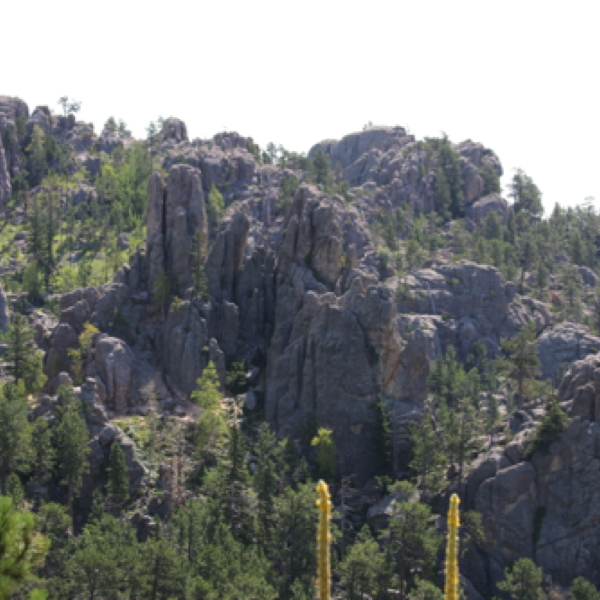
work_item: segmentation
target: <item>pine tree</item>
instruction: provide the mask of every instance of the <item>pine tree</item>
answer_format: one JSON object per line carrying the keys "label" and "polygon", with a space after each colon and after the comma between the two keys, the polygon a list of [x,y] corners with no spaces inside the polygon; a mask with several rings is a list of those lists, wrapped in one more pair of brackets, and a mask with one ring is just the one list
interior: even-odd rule
{"label": "pine tree", "polygon": [[57,450],[57,470],[61,482],[67,486],[67,504],[71,518],[73,519],[73,499],[78,495],[84,475],[89,471],[89,463],[87,458],[90,451],[88,444],[89,436],[85,422],[81,416],[81,403],[71,388],[60,387],[59,392],[59,397],[56,410],[57,416],[57,422],[54,428],[54,444]]}
{"label": "pine tree", "polygon": [[203,409],[197,422],[196,445],[203,462],[213,460],[219,453],[227,435],[227,419],[221,404],[222,395],[220,391],[219,377],[214,364],[211,360],[205,368],[201,376],[197,381],[197,389],[191,393],[191,399]]}
{"label": "pine tree", "polygon": [[569,420],[566,414],[564,413],[555,397],[551,397],[546,404],[546,413],[539,425],[537,427],[533,436],[526,449],[525,455],[530,458],[536,451],[547,452],[551,444],[559,439],[561,433],[565,430]]}
{"label": "pine tree", "polygon": [[52,444],[52,432],[46,419],[42,418],[37,418],[33,424],[32,438],[36,441],[33,445],[33,454],[31,464],[33,475],[38,482],[43,483],[49,480],[55,466],[56,452]]}
{"label": "pine tree", "polygon": [[479,418],[470,398],[461,397],[451,409],[442,402],[439,407],[439,417],[444,431],[443,438],[446,456],[451,463],[457,462],[458,467],[458,484],[459,496],[462,492],[462,480],[464,471],[469,459],[472,440],[481,433],[481,423]]}
{"label": "pine tree", "polygon": [[[411,582],[411,578],[415,572],[419,572],[422,576],[427,577],[431,575],[435,564],[436,555],[440,545],[440,540],[431,521],[431,509],[427,505],[415,500],[403,500],[395,504],[389,523],[389,528],[382,531],[380,537],[384,544],[388,564],[398,574],[400,591],[404,595]],[[391,491],[401,497],[406,497],[410,487],[406,482],[401,482],[393,487]]]}
{"label": "pine tree", "polygon": [[392,469],[392,436],[390,416],[387,406],[380,395],[375,400],[370,403],[368,407],[370,412],[370,430],[371,444],[373,456],[374,475],[391,475]]}
{"label": "pine tree", "polygon": [[504,570],[504,575],[505,579],[497,584],[498,589],[508,593],[516,600],[543,600],[546,596],[542,588],[542,567],[538,568],[532,560],[527,558],[520,558],[511,567]]}
{"label": "pine tree", "polygon": [[0,496],[0,600],[9,600],[15,586],[31,577],[35,569],[42,561],[48,550],[48,543],[46,539],[35,531],[35,520],[34,515],[26,511],[20,511],[15,509],[10,498]]}
{"label": "pine tree", "polygon": [[380,593],[386,593],[387,591],[382,584],[389,576],[386,568],[384,555],[380,552],[378,542],[372,537],[369,527],[364,525],[359,533],[356,540],[339,566],[339,571],[341,582],[349,600],[358,600],[364,598],[366,594],[370,597],[378,597]]}
{"label": "pine tree", "polygon": [[30,462],[32,444],[31,427],[28,421],[28,408],[27,403],[22,394],[19,394],[17,387],[10,383],[6,383],[0,393],[0,481],[2,495],[7,493],[7,478],[16,470],[27,470]]}
{"label": "pine tree", "polygon": [[582,577],[578,577],[572,581],[571,593],[573,600],[600,600],[600,593],[594,585]]}
{"label": "pine tree", "polygon": [[528,389],[529,389],[537,374],[540,361],[537,354],[536,331],[536,324],[532,322],[522,327],[518,335],[510,339],[501,338],[500,343],[506,358],[498,363],[501,370],[504,370],[508,376],[516,381],[519,397],[519,401],[522,401]]}
{"label": "pine tree", "polygon": [[217,188],[213,185],[210,191],[208,204],[206,208],[207,210],[207,216],[210,227],[214,229],[220,227],[225,207],[223,196]]}
{"label": "pine tree", "polygon": [[315,154],[313,161],[315,172],[315,183],[325,185],[329,184],[331,177],[331,169],[329,157],[323,150],[319,149]]}
{"label": "pine tree", "polygon": [[116,507],[118,512],[124,506],[129,499],[129,479],[127,471],[127,465],[123,451],[118,441],[116,441],[111,445],[110,458],[110,466],[108,470],[108,495],[111,502]]}
{"label": "pine tree", "polygon": [[13,318],[7,336],[8,347],[5,370],[13,379],[15,384],[23,383],[27,392],[33,393],[39,390],[43,384],[45,379],[42,369],[41,353],[35,349],[34,340],[34,334],[25,317],[17,313]]}
{"label": "pine tree", "polygon": [[413,456],[410,466],[417,474],[421,496],[426,497],[439,490],[444,476],[445,458],[442,452],[441,440],[436,429],[430,409],[427,407],[420,423],[411,426],[411,441]]}
{"label": "pine tree", "polygon": [[40,182],[46,167],[45,134],[39,125],[35,125],[32,132],[31,141],[27,149],[29,157],[28,166],[28,170],[31,175],[33,180],[36,184]]}
{"label": "pine tree", "polygon": [[509,195],[513,200],[513,207],[516,212],[524,211],[530,217],[536,219],[541,217],[543,213],[542,195],[538,187],[528,175],[520,169],[518,169],[509,185]]}

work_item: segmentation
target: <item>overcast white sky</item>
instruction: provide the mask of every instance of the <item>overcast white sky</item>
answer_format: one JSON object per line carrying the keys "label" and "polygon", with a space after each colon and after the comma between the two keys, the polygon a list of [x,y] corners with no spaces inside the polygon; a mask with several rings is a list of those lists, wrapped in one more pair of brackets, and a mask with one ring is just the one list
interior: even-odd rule
{"label": "overcast white sky", "polygon": [[306,0],[297,3],[269,0],[171,0],[167,2],[124,0],[50,2],[4,2],[0,14],[3,56],[0,72],[0,94],[18,95],[33,108],[41,103],[54,107],[59,96],[67,95],[83,102],[80,118],[93,122],[98,133],[109,115],[124,119],[138,138],[144,136],[144,127],[159,116],[176,116],[186,121],[190,137],[208,137],[226,128],[251,137],[263,146],[270,140],[294,151],[306,151],[320,139],[341,137],[368,123],[406,126],[418,137],[438,135],[443,129],[454,142],[470,138],[496,150],[509,177],[514,167],[524,168],[542,190],[547,213],[556,202],[572,206],[593,195],[600,208],[600,106],[598,1],[482,0],[398,0],[359,2],[331,0]]}

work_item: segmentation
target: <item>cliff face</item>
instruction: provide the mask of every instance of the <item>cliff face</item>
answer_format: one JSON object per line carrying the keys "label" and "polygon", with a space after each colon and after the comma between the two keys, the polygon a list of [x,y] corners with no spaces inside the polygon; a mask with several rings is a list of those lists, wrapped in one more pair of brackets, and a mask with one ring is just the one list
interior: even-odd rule
{"label": "cliff face", "polygon": [[[452,346],[464,361],[482,341],[491,355],[500,353],[500,339],[514,337],[525,324],[535,322],[542,375],[556,384],[561,368],[571,366],[559,389],[559,396],[572,421],[547,454],[537,453],[527,461],[523,452],[533,429],[545,413],[541,402],[526,404],[504,418],[513,437],[476,456],[465,487],[465,505],[481,513],[488,540],[465,562],[465,572],[478,589],[491,592],[507,562],[521,556],[533,556],[557,582],[569,583],[574,575],[583,575],[600,584],[595,548],[600,540],[596,514],[600,400],[600,340],[586,326],[569,323],[556,326],[554,314],[544,302],[519,293],[498,268],[434,251],[420,268],[405,268],[404,277],[388,266],[374,226],[400,208],[415,219],[422,214],[435,225],[437,169],[429,154],[402,127],[375,127],[312,147],[310,157],[322,150],[337,176],[339,195],[307,181],[307,175],[296,163],[282,167],[258,162],[253,141],[232,132],[190,142],[185,123],[172,117],[166,121],[153,157],[159,170],[151,175],[148,188],[145,247],[132,254],[110,283],[62,295],[58,325],[40,319],[35,325],[40,346],[44,348],[48,390],[54,392],[72,366],[68,350],[76,347],[86,321],[98,326],[85,365],[85,383],[81,393],[99,422],[91,424],[100,466],[103,449],[115,437],[109,421],[117,415],[145,413],[151,394],[156,394],[163,412],[185,416],[191,394],[209,361],[215,362],[222,385],[233,361],[247,361],[246,382],[259,409],[279,435],[298,437],[311,412],[319,427],[332,428],[338,454],[338,476],[354,474],[359,485],[373,478],[369,403],[381,395],[394,418],[394,465],[402,471],[411,455],[409,427],[422,419],[431,363]],[[32,114],[21,100],[0,96],[0,207],[11,197],[11,184],[24,168],[23,140],[18,137],[17,118],[30,136],[36,127],[69,143],[78,166],[96,174],[110,153],[133,142],[106,129],[97,137],[90,126],[39,107]],[[451,146],[460,167],[465,230],[481,227],[491,212],[504,224],[510,215],[507,203],[497,192],[487,194],[485,172],[503,173],[498,157],[482,145],[469,140]],[[191,250],[198,230],[203,234],[207,298],[197,298],[192,292],[194,259]],[[89,181],[63,200],[86,212],[99,196]],[[209,226],[207,215],[213,186],[221,190],[226,208],[219,227]],[[157,284],[166,277],[174,299],[166,308],[157,305]],[[579,271],[589,293],[597,278],[590,269]],[[450,223],[440,233],[451,241],[454,234]],[[9,312],[0,310],[0,328],[6,325]],[[131,469],[142,479],[143,467],[136,463]],[[8,304],[0,290],[0,309]]]}

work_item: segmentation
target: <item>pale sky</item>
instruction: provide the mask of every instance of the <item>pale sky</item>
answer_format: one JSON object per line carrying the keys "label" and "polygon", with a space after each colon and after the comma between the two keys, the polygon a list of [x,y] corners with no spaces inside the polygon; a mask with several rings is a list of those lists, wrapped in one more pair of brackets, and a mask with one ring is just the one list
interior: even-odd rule
{"label": "pale sky", "polygon": [[173,0],[166,2],[123,0],[4,2],[0,11],[3,57],[0,73],[0,94],[20,96],[32,110],[41,103],[58,110],[57,99],[64,95],[83,101],[80,118],[93,123],[98,134],[109,115],[126,120],[136,137],[143,137],[146,124],[160,116],[177,116],[186,122],[190,137],[209,137],[226,128],[251,137],[263,147],[269,140],[300,153],[324,138],[336,138],[361,129],[365,123],[407,126],[418,138],[439,135],[443,129],[454,142],[470,138],[496,150],[509,177],[516,166],[525,170],[542,190],[547,214],[556,202],[574,206],[591,195],[600,209],[600,84],[599,80],[600,36],[598,32],[600,5],[597,1],[485,0],[398,0],[359,2],[331,0],[292,2],[268,0],[193,1]]}

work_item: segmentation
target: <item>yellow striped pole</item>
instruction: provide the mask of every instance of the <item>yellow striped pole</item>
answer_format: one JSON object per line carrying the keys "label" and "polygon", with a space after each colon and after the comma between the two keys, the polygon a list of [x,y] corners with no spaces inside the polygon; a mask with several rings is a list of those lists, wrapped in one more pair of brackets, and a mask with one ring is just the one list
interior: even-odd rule
{"label": "yellow striped pole", "polygon": [[319,521],[317,535],[317,556],[318,560],[317,575],[317,582],[318,596],[319,600],[330,600],[330,588],[331,584],[330,567],[330,549],[331,535],[329,529],[329,522],[331,518],[331,503],[327,484],[324,481],[320,480],[316,488],[319,498],[316,502],[319,509]]}
{"label": "yellow striped pole", "polygon": [[457,494],[452,494],[448,514],[448,535],[447,540],[446,563],[445,600],[458,600],[459,596],[458,592],[459,580],[458,557],[458,529],[460,525],[458,504],[461,503]]}

